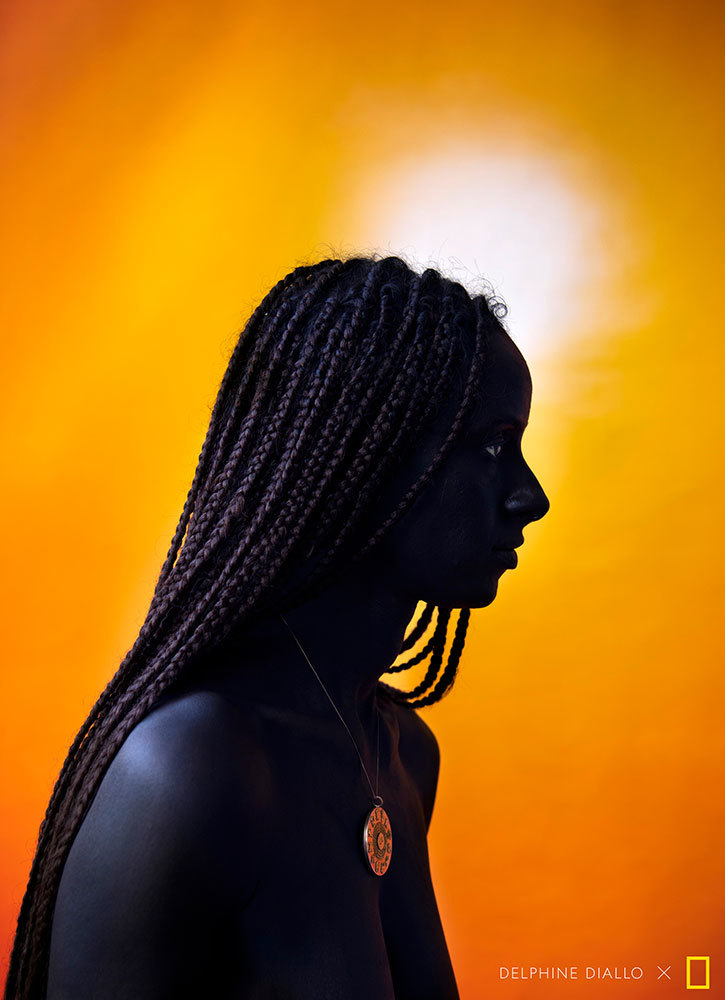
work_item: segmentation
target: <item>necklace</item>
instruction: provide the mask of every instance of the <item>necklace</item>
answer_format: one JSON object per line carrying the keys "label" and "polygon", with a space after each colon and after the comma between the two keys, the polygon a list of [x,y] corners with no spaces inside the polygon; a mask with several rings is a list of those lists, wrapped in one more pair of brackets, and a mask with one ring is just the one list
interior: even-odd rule
{"label": "necklace", "polygon": [[392,832],[389,818],[383,807],[383,799],[378,793],[379,765],[380,714],[376,704],[377,728],[376,774],[376,783],[374,788],[358,746],[348,726],[297,637],[281,613],[280,617],[288,629],[310,667],[347,732],[354,746],[372,794],[373,807],[368,813],[364,821],[362,842],[364,855],[371,871],[378,876],[384,875],[389,866],[392,853]]}

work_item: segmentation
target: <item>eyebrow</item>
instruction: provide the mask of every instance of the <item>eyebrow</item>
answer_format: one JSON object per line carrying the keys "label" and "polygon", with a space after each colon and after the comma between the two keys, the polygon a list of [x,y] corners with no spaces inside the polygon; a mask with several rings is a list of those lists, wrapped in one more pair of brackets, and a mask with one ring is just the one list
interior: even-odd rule
{"label": "eyebrow", "polygon": [[529,421],[523,422],[517,418],[509,416],[506,416],[492,421],[488,426],[489,430],[494,428],[504,430],[511,429],[523,432],[527,426]]}

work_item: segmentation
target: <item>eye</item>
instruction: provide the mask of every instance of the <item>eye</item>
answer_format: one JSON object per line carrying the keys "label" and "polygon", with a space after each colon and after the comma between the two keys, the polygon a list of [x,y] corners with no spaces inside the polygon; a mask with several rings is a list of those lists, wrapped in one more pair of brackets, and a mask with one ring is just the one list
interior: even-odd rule
{"label": "eye", "polygon": [[484,449],[491,457],[496,458],[500,455],[505,443],[505,438],[503,434],[499,434],[489,441],[484,447]]}

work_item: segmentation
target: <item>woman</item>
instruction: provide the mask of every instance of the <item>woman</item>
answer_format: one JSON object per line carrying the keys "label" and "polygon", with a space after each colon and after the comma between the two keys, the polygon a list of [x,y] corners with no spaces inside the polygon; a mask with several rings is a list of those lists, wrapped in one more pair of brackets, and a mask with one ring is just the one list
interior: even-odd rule
{"label": "woman", "polygon": [[[520,441],[529,413],[531,385],[525,361],[496,318],[502,307],[429,269],[419,276],[398,258],[357,258],[298,267],[275,286],[256,309],[238,340],[221,385],[189,495],[139,636],[77,735],[50,800],[19,919],[6,998],[253,998],[457,997],[457,990],[431,883],[426,842],[438,778],[439,752],[433,734],[414,709],[438,701],[454,681],[471,609],[492,603],[501,573],[515,565],[524,525],[546,514],[549,501],[521,455]],[[379,681],[400,654],[422,640],[430,624],[433,635],[402,667],[431,658],[423,681],[408,693]],[[446,636],[453,609],[460,609],[446,660]],[[427,607],[406,638],[419,601]]]}

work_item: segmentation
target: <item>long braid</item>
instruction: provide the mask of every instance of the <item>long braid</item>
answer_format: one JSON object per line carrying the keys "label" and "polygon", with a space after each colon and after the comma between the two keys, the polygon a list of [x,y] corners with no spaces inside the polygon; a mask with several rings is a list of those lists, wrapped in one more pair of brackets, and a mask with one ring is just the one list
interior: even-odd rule
{"label": "long braid", "polygon": [[[209,468],[209,459],[215,457],[209,444],[218,427],[229,390],[240,370],[239,385],[236,391],[237,402],[244,398],[244,391],[256,372],[269,339],[261,339],[244,370],[240,368],[246,356],[246,349],[252,342],[252,335],[258,327],[264,314],[274,307],[287,290],[312,276],[316,268],[308,264],[295,269],[276,283],[253,312],[234,348],[223,377],[199,457],[198,462],[182,513],[156,585],[156,591],[167,577],[177,558],[194,506],[203,505],[204,495],[200,493],[200,485],[206,474],[209,483],[218,466],[227,439],[234,427],[234,412],[224,421],[215,463]],[[149,615],[141,630],[138,647],[133,647],[137,652],[143,641],[148,639],[152,619]],[[115,691],[114,683],[123,675],[118,671],[103,693],[104,701]],[[276,314],[278,318],[284,316],[284,307],[290,308],[293,300],[286,301]],[[342,262],[330,260],[321,263],[330,267],[337,266]],[[97,703],[94,718],[98,713],[99,703]]]}
{"label": "long braid", "polygon": [[[37,870],[42,862],[47,839],[46,834],[51,822],[55,821],[57,827],[62,822],[63,816],[56,817],[56,808],[61,793],[66,793],[68,780],[73,777],[73,764],[81,744],[85,744],[87,759],[89,747],[89,732],[92,736],[90,744],[101,741],[109,727],[102,725],[104,718],[103,710],[107,704],[111,693],[116,693],[126,675],[125,668],[136,651],[140,648],[144,629],[142,633],[131,651],[124,660],[116,675],[109,684],[96,705],[89,715],[83,728],[74,741],[41,826],[38,848],[29,880],[29,887],[22,905],[18,925],[18,933],[24,928],[27,910],[26,903],[36,882]],[[118,745],[108,743],[108,754],[99,754],[99,759],[103,764],[107,755],[109,760]],[[76,785],[84,779],[85,769],[81,766],[76,771]],[[125,705],[126,698],[116,704],[115,716]],[[146,685],[150,679],[148,672],[139,679]],[[153,623],[151,613],[145,624],[145,631],[149,631],[148,626]],[[12,968],[8,981],[8,992],[12,985]],[[34,957],[35,947],[30,952],[30,959]],[[177,639],[183,638],[183,631],[177,634]],[[131,725],[135,724],[136,718],[131,718]],[[159,613],[163,613],[166,609],[162,606]],[[173,596],[178,597],[178,589]]]}
{"label": "long braid", "polygon": [[438,701],[448,692],[454,681],[463,649],[470,617],[470,609],[462,608],[459,613],[456,629],[447,664],[445,669],[437,682],[428,694],[416,700],[408,701],[409,707],[418,708],[428,706]]}
{"label": "long braid", "polygon": [[[435,680],[441,665],[445,646],[447,625],[451,612],[439,608],[439,628],[441,620],[440,615],[444,614],[444,626],[441,630],[437,629],[429,644],[433,650],[433,657],[425,677],[422,682],[409,692],[404,692],[380,681],[380,685],[393,701],[414,708],[426,707],[440,700],[447,692],[453,684],[464,645],[470,616],[470,609],[464,608],[460,610],[453,641],[446,666],[437,681]],[[430,686],[431,690],[422,697],[416,697],[422,695]]]}
{"label": "long braid", "polygon": [[[336,262],[340,266],[331,268],[322,275],[304,295],[287,326],[276,344],[272,355],[257,391],[257,401],[252,407],[245,421],[245,426],[228,464],[234,466],[250,440],[254,445],[254,432],[258,430],[265,391],[270,381],[277,372],[277,364],[284,359],[287,343],[298,331],[298,325],[306,310],[313,304],[315,297],[342,267],[342,262]],[[225,487],[228,489],[233,476],[226,467],[222,473],[216,489],[208,495],[208,500],[197,523],[195,534],[203,537],[203,528],[210,522],[217,524],[207,545],[211,546],[216,539],[216,532],[220,533],[229,520],[229,510],[221,512],[220,498]],[[195,537],[188,537],[175,569],[180,574],[195,551]],[[254,460],[247,472],[245,482],[251,483],[256,470],[262,466],[262,457],[255,446]],[[193,576],[200,563],[208,554],[208,550],[202,550],[200,557],[191,561],[191,565],[182,580],[182,586]],[[263,440],[263,448],[267,448],[271,432]],[[284,368],[280,374],[280,381],[286,373]],[[243,493],[244,483],[238,492]],[[264,456],[270,453],[265,449]]]}
{"label": "long braid", "polygon": [[[432,651],[436,641],[435,632],[417,654],[405,661],[389,668],[387,673],[397,673],[411,668],[424,660],[428,654]],[[435,606],[429,606],[432,608]]]}
{"label": "long braid", "polygon": [[[281,603],[291,580],[299,593],[336,574],[375,545],[409,507],[451,450],[470,411],[482,365],[486,328],[496,321],[484,297],[469,299],[464,290],[429,270],[419,277],[398,258],[328,260],[296,269],[274,286],[250,317],[232,354],[215,403],[190,490],[138,636],[76,736],[57,781],[46,812],[21,909],[6,988],[6,1000],[43,1000],[53,909],[65,858],[104,774],[125,738],[165,692],[234,628],[253,620],[269,603]],[[366,523],[386,476],[413,446],[447,391],[462,354],[462,333],[475,325],[475,345],[459,412],[436,458],[380,525]],[[426,696],[396,694],[414,705],[436,701],[453,678],[465,636],[460,617],[451,655],[440,679]],[[304,581],[299,580],[300,554],[311,543],[317,559]],[[406,640],[412,645],[424,633],[434,611],[430,607]],[[444,655],[440,635],[431,648],[438,672]],[[438,609],[439,625],[447,614]]]}
{"label": "long braid", "polygon": [[411,649],[416,643],[426,632],[432,620],[433,614],[435,609],[435,605],[427,603],[416,624],[409,634],[405,638],[401,648],[401,652]]}
{"label": "long braid", "polygon": [[[362,559],[380,540],[409,508],[448,455],[475,403],[477,384],[484,362],[484,350],[486,338],[486,313],[481,309],[477,312],[476,331],[476,340],[473,360],[470,368],[461,406],[447,437],[430,466],[410,488],[387,518],[352,557],[355,562]],[[319,588],[326,583],[334,573],[327,568],[332,559],[330,554],[313,571],[307,581],[308,588],[315,585]],[[431,392],[436,401],[440,398],[435,391],[439,384],[432,386]],[[339,536],[335,541],[335,549],[340,546],[342,540]],[[351,530],[348,524],[345,529],[346,535]],[[474,305],[479,302],[476,298]]]}
{"label": "long braid", "polygon": [[[311,506],[306,513],[308,523],[327,496],[336,470],[346,452],[354,450],[351,443],[364,420],[365,409],[376,385],[379,391],[390,366],[388,359],[376,365],[374,356],[370,355],[370,375],[362,365],[359,369],[361,382],[369,387],[362,401],[352,398],[348,405],[348,397],[352,397],[355,382],[351,380],[344,386],[340,399],[341,424],[336,427],[336,438],[331,433],[332,420],[328,421],[318,439],[316,450],[289,496],[287,506],[288,514],[283,514],[277,527],[282,533],[288,529],[284,518],[295,519],[295,499],[313,487],[315,491]],[[394,355],[399,345],[404,341],[417,299],[417,284],[413,289],[389,352],[390,356]],[[350,473],[344,481],[335,484],[337,493],[357,494],[360,485],[354,475],[358,467],[362,448],[358,448]],[[333,518],[334,504],[330,502],[314,522],[315,534],[319,537],[329,524],[335,525]],[[381,330],[385,314],[385,287],[381,291]],[[363,479],[370,471],[363,465],[358,477]],[[338,539],[340,529],[333,529],[332,538]],[[369,430],[370,437],[377,433],[377,425]],[[330,560],[329,551],[324,556],[326,566]],[[382,413],[387,412],[387,396]],[[303,582],[302,589],[312,592]],[[266,606],[262,604],[259,611],[264,611]],[[318,537],[317,547],[322,544]],[[332,447],[335,454],[329,454]]]}
{"label": "long braid", "polygon": [[[304,583],[305,590],[314,592],[322,587],[329,576],[323,577],[312,590],[317,578],[335,558],[340,559],[339,551],[356,526],[365,502],[388,469],[395,464],[401,441],[426,419],[432,407],[431,398],[437,392],[445,394],[454,354],[449,350],[442,368],[435,369],[435,362],[439,354],[434,348],[445,336],[445,326],[441,322],[433,332],[434,342],[430,348],[430,330],[425,326],[431,315],[425,309],[415,331],[416,338],[406,357],[406,363],[417,356],[419,364],[421,344],[429,346],[422,373],[407,384],[410,402],[402,419],[398,411],[406,388],[406,374],[416,370],[411,366],[401,368],[366,442],[361,445],[350,468],[346,482],[341,483],[318,522],[322,532],[330,522],[334,524],[343,519],[344,527],[335,531],[332,546],[319,560],[317,567]],[[422,476],[407,495],[408,506],[427,481]],[[382,435],[390,433],[397,424],[398,428],[391,441]],[[405,511],[401,506],[395,520]],[[377,463],[372,459],[377,448]],[[284,595],[290,600],[296,595]]]}
{"label": "long braid", "polygon": [[[456,437],[458,429],[470,411],[475,401],[477,379],[484,363],[484,350],[488,313],[487,309],[482,308],[480,300],[476,300],[477,311],[476,334],[476,346],[473,363],[468,378],[460,411],[447,439],[432,466],[421,476],[388,519],[368,542],[367,547],[359,551],[358,559],[368,550],[397,519],[396,512],[400,515],[417,495],[415,491],[427,482],[437,465],[442,461]],[[434,703],[429,700],[414,700],[417,695],[423,695],[427,688],[435,682],[436,675],[441,666],[445,643],[445,633],[437,631],[427,645],[423,660],[430,651],[432,658],[423,681],[411,692],[404,692],[383,683],[381,687],[398,703],[416,707]],[[454,661],[454,652],[459,646],[453,646],[444,672],[446,676],[454,676],[463,647],[462,643]],[[329,552],[326,560],[322,560],[316,570],[318,578],[312,592],[322,590],[330,576],[322,572],[325,562],[330,560]],[[339,535],[334,545],[340,545],[344,538]],[[315,573],[306,582],[311,586]],[[461,642],[466,638],[464,627]]]}
{"label": "long braid", "polygon": [[436,678],[442,664],[451,613],[450,609],[438,608],[436,627],[430,643],[432,654],[431,661],[423,679],[411,692],[403,692],[388,686],[389,690],[394,691],[394,699],[407,704],[409,699],[413,698],[426,690]]}
{"label": "long braid", "polygon": [[[114,724],[116,718],[121,715],[129,699],[123,697],[116,705],[111,719],[108,725],[99,725],[100,720],[97,716],[93,722],[93,728],[91,732],[91,743],[102,743],[105,748],[105,752],[99,754],[98,761],[101,765],[109,762],[115,751],[120,744],[118,740],[111,742],[103,743],[110,727]],[[167,649],[167,653],[171,652],[174,646],[178,646],[186,636],[196,617],[193,613],[180,627],[171,643],[171,648]],[[131,696],[139,686],[147,687],[152,679],[152,672],[150,668],[144,675],[138,678],[136,685],[131,688]],[[85,768],[80,767],[76,775],[76,785],[80,784],[85,776]],[[74,750],[81,742],[83,738],[81,733],[74,743]],[[217,590],[228,574],[228,571],[218,582],[214,590]],[[36,857],[37,863],[42,860],[41,851]],[[213,592],[207,594],[207,602],[213,596]],[[130,728],[138,720],[130,719]],[[46,826],[51,817],[47,816],[44,825]],[[189,650],[194,653],[194,647],[190,645]],[[89,724],[93,718],[93,712],[89,718]],[[57,798],[58,787],[53,798]],[[156,692],[157,688],[153,687],[152,692]],[[125,737],[125,731],[120,735]],[[174,596],[178,596],[178,589]],[[232,567],[227,566],[227,571]],[[169,680],[173,679],[172,673]],[[23,915],[21,910],[21,920]]]}
{"label": "long braid", "polygon": [[[227,441],[235,426],[236,411],[232,411],[224,421],[216,456],[209,446],[209,442],[217,431],[217,425],[221,421],[230,389],[250,348],[254,348],[253,334],[260,326],[265,313],[274,308],[277,302],[282,298],[282,305],[277,314],[281,319],[284,313],[284,293],[302,278],[306,278],[313,269],[308,266],[300,266],[281,279],[265,296],[253,312],[235,346],[226,368],[211,416],[194,475],[179,522],[166,558],[159,575],[158,584],[163,582],[174,564],[197,498],[203,504],[203,496],[199,496],[202,480],[206,476],[208,482],[212,481]],[[260,338],[244,369],[235,392],[237,404],[244,399],[245,390],[256,372],[269,339]]]}
{"label": "long braid", "polygon": [[[414,708],[427,706],[440,699],[453,681],[464,645],[470,611],[464,608],[459,616],[457,629],[443,676],[430,693],[416,700],[415,695],[424,693],[428,682],[435,677],[437,670],[439,640],[434,636],[431,644],[432,660],[423,683],[409,693],[403,692],[389,685],[381,684],[384,690],[397,702]],[[476,383],[485,362],[486,333],[489,314],[486,299],[478,298],[473,301],[476,309],[476,342],[473,359],[459,413],[443,446],[427,471],[411,489],[411,493],[421,481],[427,482],[447,454],[459,431],[460,427],[474,405],[476,394]],[[358,558],[362,557],[390,527],[392,519],[398,510],[407,508],[409,493],[401,501],[396,509],[360,551]],[[439,652],[442,658],[445,637]]]}
{"label": "long braid", "polygon": [[[226,449],[228,441],[239,437],[240,418],[249,400],[247,392],[260,369],[263,373],[256,389],[257,394],[266,381],[264,373],[266,357],[275,344],[274,336],[296,307],[299,291],[309,287],[309,280],[322,273],[323,283],[326,275],[339,271],[342,261],[330,260],[323,263],[327,268],[304,266],[299,267],[284,278],[267,294],[253,316],[260,313],[259,334],[256,345],[249,335],[249,322],[230,359],[220,391],[225,397],[226,406],[222,431],[214,462],[207,478],[207,489],[216,483],[216,475],[220,468],[225,467],[230,457]],[[251,341],[254,350],[248,362],[244,364],[244,355],[238,352],[239,347]],[[199,497],[199,504],[206,509],[206,493],[202,492]],[[239,451],[245,442],[239,439],[234,446],[234,452]],[[312,286],[314,295],[320,290],[321,284],[316,282]],[[228,396],[233,393],[230,403]]]}

